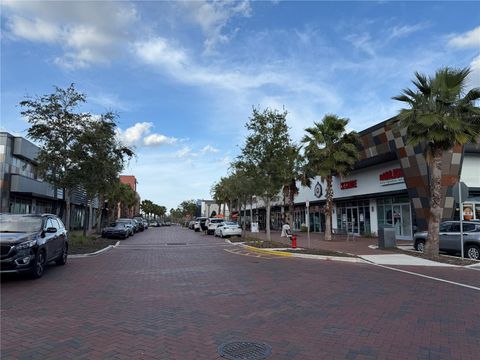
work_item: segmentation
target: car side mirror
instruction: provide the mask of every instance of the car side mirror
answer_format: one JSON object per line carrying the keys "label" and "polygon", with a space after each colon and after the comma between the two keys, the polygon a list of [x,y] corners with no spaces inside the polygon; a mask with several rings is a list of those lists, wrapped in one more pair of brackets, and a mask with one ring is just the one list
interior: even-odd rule
{"label": "car side mirror", "polygon": [[46,229],[46,233],[56,233],[57,231],[58,230],[54,227],[49,227]]}

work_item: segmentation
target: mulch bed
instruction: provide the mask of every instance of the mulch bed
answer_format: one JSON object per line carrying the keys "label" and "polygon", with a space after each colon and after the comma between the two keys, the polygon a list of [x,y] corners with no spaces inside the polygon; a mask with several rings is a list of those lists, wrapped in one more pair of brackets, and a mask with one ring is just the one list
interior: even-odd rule
{"label": "mulch bed", "polygon": [[118,240],[114,239],[99,238],[79,243],[71,242],[69,245],[69,254],[81,254],[92,253],[102,249],[110,245],[115,245]]}

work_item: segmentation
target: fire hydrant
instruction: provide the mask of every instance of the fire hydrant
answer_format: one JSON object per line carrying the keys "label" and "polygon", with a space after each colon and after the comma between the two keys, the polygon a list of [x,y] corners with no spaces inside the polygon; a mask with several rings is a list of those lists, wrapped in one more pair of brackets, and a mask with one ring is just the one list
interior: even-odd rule
{"label": "fire hydrant", "polygon": [[292,235],[291,237],[292,245],[291,245],[293,249],[297,248],[297,240],[296,235]]}

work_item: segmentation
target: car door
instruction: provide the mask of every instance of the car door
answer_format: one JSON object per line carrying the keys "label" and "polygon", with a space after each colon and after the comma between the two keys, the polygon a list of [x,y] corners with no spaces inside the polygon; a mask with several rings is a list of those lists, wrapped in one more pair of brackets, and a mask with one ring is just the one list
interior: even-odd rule
{"label": "car door", "polygon": [[55,245],[56,259],[63,251],[63,247],[66,240],[66,237],[63,225],[64,224],[60,222],[58,218],[52,218],[52,221],[57,228],[56,238],[55,241]]}
{"label": "car door", "polygon": [[[58,230],[56,225],[53,222],[52,218],[48,218],[45,223],[44,231],[44,235],[45,247],[47,255],[46,254],[47,261],[49,261],[55,258],[56,254],[56,242],[58,234],[57,235]],[[47,232],[48,228],[53,228],[57,229],[57,232],[53,233]]]}
{"label": "car door", "polygon": [[460,227],[459,223],[455,222],[450,222],[444,229],[440,228],[440,249],[446,251],[451,251],[451,252],[460,250]]}

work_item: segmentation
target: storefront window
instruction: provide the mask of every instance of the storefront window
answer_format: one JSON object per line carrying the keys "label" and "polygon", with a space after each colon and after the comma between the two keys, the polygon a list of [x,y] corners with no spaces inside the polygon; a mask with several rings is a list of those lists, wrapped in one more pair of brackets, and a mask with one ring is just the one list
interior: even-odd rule
{"label": "storefront window", "polygon": [[412,236],[412,219],[410,203],[407,197],[395,197],[389,198],[377,199],[377,217],[379,226],[391,226],[395,228],[395,232],[398,238],[403,238],[410,239]]}
{"label": "storefront window", "polygon": [[336,204],[337,212],[337,228],[346,230],[350,233],[363,234],[370,233],[371,229],[370,222],[370,217],[369,200],[361,200],[359,201],[352,201],[341,203],[341,202]]}

